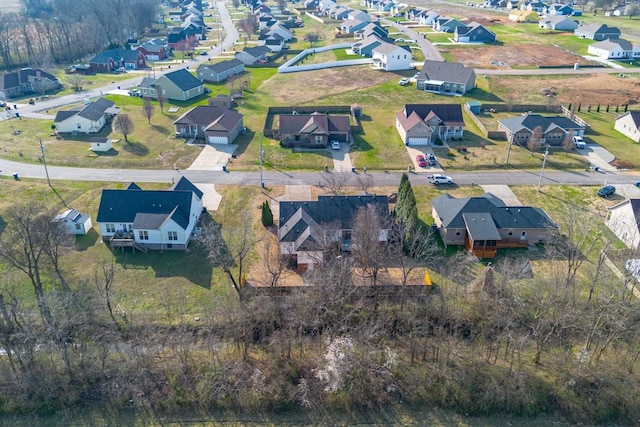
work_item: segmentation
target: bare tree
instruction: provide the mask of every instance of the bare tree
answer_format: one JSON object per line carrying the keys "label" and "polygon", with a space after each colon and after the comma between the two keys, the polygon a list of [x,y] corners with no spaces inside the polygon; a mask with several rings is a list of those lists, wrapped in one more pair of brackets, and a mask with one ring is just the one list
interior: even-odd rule
{"label": "bare tree", "polygon": [[287,274],[287,261],[282,257],[276,236],[273,235],[265,231],[265,235],[259,245],[259,254],[261,261],[261,271],[258,280],[262,282],[267,286],[274,287],[280,285],[280,279]]}
{"label": "bare tree", "polygon": [[320,175],[320,182],[321,186],[325,186],[332,194],[337,195],[341,193],[342,191],[348,184],[351,179],[351,174],[344,172],[325,172]]}
{"label": "bare tree", "polygon": [[257,25],[255,15],[251,14],[247,18],[240,20],[238,23],[239,28],[246,33],[247,37],[250,39],[252,35],[257,31]]}
{"label": "bare tree", "polygon": [[631,19],[635,16],[636,16],[640,15],[640,5],[636,4],[630,4],[626,6],[626,13],[629,17],[629,19]]}
{"label": "bare tree", "polygon": [[531,152],[532,154],[539,149],[542,145],[541,138],[542,140],[542,130],[541,126],[537,126],[533,129],[532,133],[527,142],[527,147]]}
{"label": "bare tree", "polygon": [[[371,284],[376,285],[380,269],[384,266],[384,262],[389,259],[388,244],[384,235],[388,230],[389,217],[383,213],[374,205],[369,205],[359,209],[356,215],[353,227],[351,248],[356,266],[361,268],[364,282],[369,274],[371,277]],[[387,224],[386,228],[383,224]]]}
{"label": "bare tree", "polygon": [[317,32],[309,32],[311,33],[307,33],[304,37],[304,41],[309,42],[309,48],[313,47],[313,45],[319,41],[321,37],[319,33]]}
{"label": "bare tree", "polygon": [[255,230],[253,228],[251,218],[248,211],[241,215],[240,224],[234,225],[228,225],[224,226],[212,220],[203,229],[203,236],[202,243],[214,265],[220,267],[225,273],[239,296],[242,296],[242,288],[244,287],[245,273],[245,264],[248,256],[255,247],[257,243],[261,241],[261,237],[257,237]]}
{"label": "bare tree", "polygon": [[118,330],[122,330],[122,328],[115,316],[112,302],[114,294],[115,294],[114,289],[116,266],[114,262],[102,261],[96,268],[94,272],[94,282],[99,294],[104,300],[111,319]]}
{"label": "bare tree", "polygon": [[155,109],[155,107],[152,103],[150,99],[148,97],[144,97],[143,100],[142,112],[144,117],[148,118],[148,123],[151,124],[151,118]]}
{"label": "bare tree", "polygon": [[363,193],[368,194],[368,189],[372,187],[374,183],[374,181],[371,175],[367,175],[363,174],[362,175],[358,174],[355,178],[358,187]]}
{"label": "bare tree", "polygon": [[112,126],[114,131],[123,135],[125,139],[125,142],[129,143],[128,135],[133,132],[134,128],[133,122],[127,114],[122,113],[117,115],[113,121]]}
{"label": "bare tree", "polygon": [[73,90],[77,91],[82,90],[82,88],[86,82],[86,81],[85,77],[79,74],[72,74],[66,77],[67,81],[67,82],[72,85]]}
{"label": "bare tree", "polygon": [[574,146],[573,138],[574,134],[574,132],[573,131],[569,131],[566,135],[562,142],[562,146],[564,151],[567,153],[573,150]]}
{"label": "bare tree", "polygon": [[164,90],[160,85],[156,85],[156,98],[161,110],[162,115],[163,113],[163,108],[164,106],[167,102],[168,101]]}

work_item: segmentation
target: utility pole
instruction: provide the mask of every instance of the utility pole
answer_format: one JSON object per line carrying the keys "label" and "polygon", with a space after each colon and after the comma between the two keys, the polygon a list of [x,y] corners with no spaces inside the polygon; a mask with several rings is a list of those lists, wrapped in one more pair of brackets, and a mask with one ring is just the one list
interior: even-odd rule
{"label": "utility pole", "polygon": [[508,142],[508,147],[506,159],[506,164],[509,164],[510,153],[512,146],[512,142],[510,139]]}
{"label": "utility pole", "polygon": [[45,170],[47,181],[49,186],[52,188],[49,175],[48,172],[45,155],[45,148],[42,142],[42,139],[39,140],[40,147],[42,154],[42,158]]}
{"label": "utility pole", "polygon": [[261,130],[259,137],[259,148],[260,152],[259,156],[260,164],[260,182],[261,188],[265,188],[263,177],[263,161],[264,153],[262,143],[262,132]]}
{"label": "utility pole", "polygon": [[547,145],[545,152],[543,156],[543,161],[540,174],[537,188],[537,192],[541,191],[540,190],[541,183],[545,166],[548,154],[549,154],[549,150]]}

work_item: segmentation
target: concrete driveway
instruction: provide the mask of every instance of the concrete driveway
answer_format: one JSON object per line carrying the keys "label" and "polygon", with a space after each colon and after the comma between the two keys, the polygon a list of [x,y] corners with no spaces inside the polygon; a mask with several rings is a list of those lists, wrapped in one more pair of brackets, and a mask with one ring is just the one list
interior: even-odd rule
{"label": "concrete driveway", "polygon": [[585,157],[592,167],[598,167],[602,171],[615,172],[617,169],[609,163],[615,160],[615,156],[603,147],[597,144],[587,144],[586,148],[582,149],[576,149],[576,152],[583,155]]}
{"label": "concrete driveway", "polygon": [[422,154],[426,156],[427,153],[435,155],[431,147],[427,145],[422,146],[406,146],[407,152],[411,161],[412,170],[418,173],[442,173],[444,172],[439,162],[437,165],[432,166],[420,167],[417,163],[416,159],[417,155]]}
{"label": "concrete driveway", "polygon": [[524,206],[515,195],[512,191],[508,185],[482,185],[483,190],[488,193],[491,193],[497,197],[504,201],[507,206]]}
{"label": "concrete driveway", "polygon": [[333,162],[333,170],[337,172],[350,172],[352,169],[352,163],[349,154],[350,148],[350,144],[345,143],[341,143],[341,147],[340,150],[331,150],[331,154]]}
{"label": "concrete driveway", "polygon": [[224,166],[228,163],[237,148],[237,145],[227,145],[221,144],[211,145],[207,144],[195,160],[186,170],[199,170],[222,171]]}

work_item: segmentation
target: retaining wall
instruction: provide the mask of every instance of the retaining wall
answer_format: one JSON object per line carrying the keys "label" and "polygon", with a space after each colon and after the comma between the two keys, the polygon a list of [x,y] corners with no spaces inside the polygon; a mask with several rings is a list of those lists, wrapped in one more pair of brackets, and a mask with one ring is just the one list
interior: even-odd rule
{"label": "retaining wall", "polygon": [[333,50],[351,48],[352,43],[342,43],[340,44],[306,49],[277,68],[279,73],[286,73],[306,71],[345,66],[360,65],[369,64],[371,60],[369,58],[349,60],[339,61],[334,61],[322,63],[293,66],[295,64],[308,55]]}

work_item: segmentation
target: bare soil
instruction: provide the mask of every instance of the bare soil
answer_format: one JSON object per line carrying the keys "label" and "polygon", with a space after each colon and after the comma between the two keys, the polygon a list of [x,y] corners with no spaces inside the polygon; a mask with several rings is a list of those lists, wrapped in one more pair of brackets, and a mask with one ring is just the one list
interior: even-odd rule
{"label": "bare soil", "polygon": [[[586,59],[580,56],[556,47],[548,45],[492,46],[487,45],[480,47],[457,47],[449,51],[457,62],[462,63],[469,67],[478,68],[502,68],[546,66],[573,66],[573,64],[578,63],[582,66],[587,65],[597,65],[597,63]],[[505,65],[498,67],[492,63],[500,62]]]}

